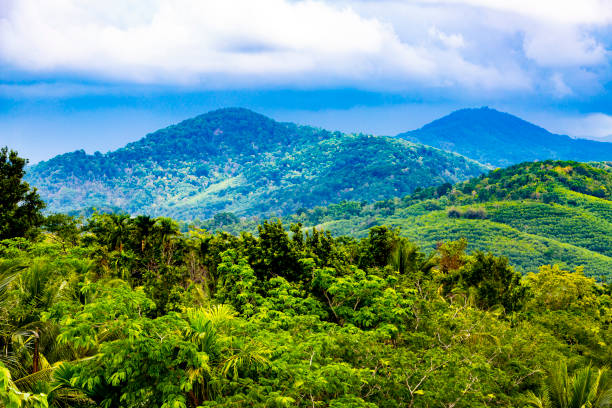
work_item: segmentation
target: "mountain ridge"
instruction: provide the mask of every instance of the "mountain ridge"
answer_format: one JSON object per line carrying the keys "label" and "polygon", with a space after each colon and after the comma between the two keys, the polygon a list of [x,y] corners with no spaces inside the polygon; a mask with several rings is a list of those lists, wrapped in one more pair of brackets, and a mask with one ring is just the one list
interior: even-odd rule
{"label": "mountain ridge", "polygon": [[557,160],[596,161],[612,160],[612,143],[571,137],[552,133],[541,127],[510,114],[486,107],[461,109],[429,123],[418,129],[401,133],[397,137],[461,154],[484,164],[500,167],[504,167],[526,161],[553,159]]}
{"label": "mountain ridge", "polygon": [[61,155],[30,167],[25,179],[38,189],[52,211],[66,212],[91,207],[115,207],[134,214],[169,215],[180,219],[207,218],[221,211],[230,211],[240,215],[290,214],[299,208],[323,205],[348,199],[375,200],[408,193],[420,186],[459,181],[481,173],[485,167],[465,157],[394,138],[361,134],[349,134],[279,122],[244,108],[224,108],[191,118],[152,133],[113,152],[89,155],[82,151]]}

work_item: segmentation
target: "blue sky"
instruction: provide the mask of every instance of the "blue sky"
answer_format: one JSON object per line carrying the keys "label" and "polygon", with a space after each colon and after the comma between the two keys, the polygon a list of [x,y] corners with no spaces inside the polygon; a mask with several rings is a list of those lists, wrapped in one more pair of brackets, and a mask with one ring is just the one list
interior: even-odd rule
{"label": "blue sky", "polygon": [[612,134],[612,0],[551,1],[497,0],[364,0],[360,1],[232,0],[147,0],[128,2],[121,0],[4,0],[0,2],[0,145],[9,145],[34,162],[83,147],[87,152],[113,150],[158,128],[222,106],[245,106],[279,119],[346,131],[393,134],[420,126],[455,109],[485,105],[513,113],[556,132],[575,136],[604,137]]}

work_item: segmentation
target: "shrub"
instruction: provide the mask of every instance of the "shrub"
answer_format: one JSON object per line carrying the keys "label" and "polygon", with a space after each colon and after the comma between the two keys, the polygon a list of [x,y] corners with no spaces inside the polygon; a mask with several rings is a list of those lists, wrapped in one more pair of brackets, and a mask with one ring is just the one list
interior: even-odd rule
{"label": "shrub", "polygon": [[486,219],[487,215],[486,210],[482,207],[478,207],[480,208],[469,208],[465,210],[463,214],[463,218],[472,219]]}
{"label": "shrub", "polygon": [[461,218],[462,216],[462,214],[460,210],[459,210],[455,207],[450,207],[447,212],[447,216],[450,218]]}

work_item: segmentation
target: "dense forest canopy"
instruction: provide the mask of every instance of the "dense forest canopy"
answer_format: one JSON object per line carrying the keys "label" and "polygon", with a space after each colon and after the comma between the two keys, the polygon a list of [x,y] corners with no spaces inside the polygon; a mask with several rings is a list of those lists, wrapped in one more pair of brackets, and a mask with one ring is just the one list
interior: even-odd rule
{"label": "dense forest canopy", "polygon": [[372,201],[410,193],[418,187],[465,180],[481,173],[487,168],[462,156],[397,139],[360,134],[346,134],[287,123],[280,123],[246,109],[228,108],[210,112],[153,133],[138,141],[110,153],[89,155],[82,151],[65,154],[35,165],[28,170],[27,181],[36,187],[52,212],[77,212],[92,207],[111,210],[118,209],[133,214],[164,215],[184,220],[209,218],[222,211],[245,215],[287,215],[299,209],[351,200]]}
{"label": "dense forest canopy", "polygon": [[[168,218],[96,213],[86,221],[58,213],[46,217],[42,229],[0,240],[0,404],[9,407],[327,407],[609,407],[612,381],[607,366],[612,356],[612,292],[607,283],[587,276],[593,272],[579,267],[571,270],[555,265],[542,265],[537,273],[519,274],[505,257],[478,250],[469,252],[467,240],[440,241],[433,250],[424,251],[391,226],[372,226],[362,238],[341,237],[296,223],[287,228],[279,221],[263,221],[254,233],[209,232],[197,228],[181,233],[178,223]],[[499,171],[455,187],[443,185],[404,200],[456,200],[455,205],[479,203],[480,189],[502,198],[491,185],[512,185],[526,167],[537,176],[526,184],[559,186],[559,173],[569,186],[609,198],[607,169],[573,163],[568,167],[551,162]],[[235,218],[225,213],[217,221],[235,224]],[[457,206],[461,220],[467,211]],[[574,182],[581,178],[588,186]]]}

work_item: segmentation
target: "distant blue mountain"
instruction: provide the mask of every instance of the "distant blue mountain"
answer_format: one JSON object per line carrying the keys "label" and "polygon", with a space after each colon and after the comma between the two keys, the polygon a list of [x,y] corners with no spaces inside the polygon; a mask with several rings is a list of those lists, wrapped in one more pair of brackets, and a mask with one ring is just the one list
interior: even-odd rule
{"label": "distant blue mountain", "polygon": [[458,153],[484,164],[502,167],[526,161],[553,159],[585,161],[612,161],[612,143],[600,142],[584,139],[573,139],[568,136],[555,134],[515,116],[485,107],[477,109],[461,109],[432,122],[419,129],[399,134],[398,137],[411,141]]}

